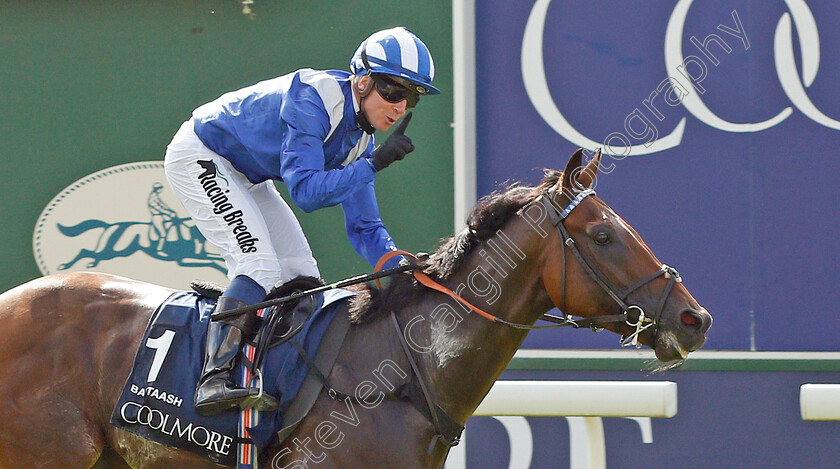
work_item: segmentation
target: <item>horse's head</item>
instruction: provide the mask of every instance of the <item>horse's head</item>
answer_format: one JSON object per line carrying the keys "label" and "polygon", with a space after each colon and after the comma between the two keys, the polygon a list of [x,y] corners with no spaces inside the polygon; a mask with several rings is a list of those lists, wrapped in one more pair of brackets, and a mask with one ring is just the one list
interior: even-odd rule
{"label": "horse's head", "polygon": [[[586,166],[582,166],[582,151],[578,150],[572,157],[558,183],[545,196],[551,204],[543,203],[557,229],[553,231],[562,243],[563,249],[550,250],[543,275],[546,290],[553,303],[565,313],[589,318],[616,314],[617,321],[605,323],[604,327],[625,337],[625,343],[641,343],[654,349],[658,359],[664,362],[683,359],[703,344],[713,319],[685,288],[677,271],[659,261],[635,230],[592,192],[601,155],[600,150]],[[564,213],[570,207],[574,209]]]}

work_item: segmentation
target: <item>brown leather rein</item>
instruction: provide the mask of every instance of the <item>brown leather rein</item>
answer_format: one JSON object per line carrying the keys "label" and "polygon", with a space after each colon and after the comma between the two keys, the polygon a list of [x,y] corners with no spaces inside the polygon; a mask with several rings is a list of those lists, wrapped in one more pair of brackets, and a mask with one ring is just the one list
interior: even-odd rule
{"label": "brown leather rein", "polygon": [[[558,208],[553,200],[555,188],[525,205],[518,213],[535,208],[542,211],[541,219],[547,216],[549,220],[558,231],[563,243],[572,253],[590,277],[622,308],[623,313],[575,320],[570,315],[562,316],[543,314],[540,319],[556,324],[545,326],[536,326],[508,321],[485,311],[469,302],[452,290],[435,281],[419,268],[411,270],[416,280],[422,285],[447,295],[469,308],[483,318],[512,328],[526,330],[555,328],[560,327],[589,328],[595,331],[600,330],[603,325],[613,323],[624,323],[636,330],[621,340],[622,346],[633,345],[639,347],[638,336],[647,329],[656,326],[673,285],[682,281],[677,269],[663,264],[660,270],[647,276],[624,290],[617,289],[613,284],[579,248],[563,222],[575,207],[586,197],[595,194],[594,190],[588,189],[579,192],[572,197],[567,195],[570,203],[563,208]],[[627,299],[630,294],[659,277],[664,275],[668,281],[653,316],[648,316],[642,307],[635,305],[627,305]],[[411,253],[401,250],[394,250],[383,255],[376,264],[375,271],[379,272],[385,263],[396,256],[401,255],[416,261],[417,257]],[[562,249],[563,277],[563,297],[565,302],[565,288],[566,270],[565,249]],[[636,319],[630,317],[631,312],[636,313]]]}

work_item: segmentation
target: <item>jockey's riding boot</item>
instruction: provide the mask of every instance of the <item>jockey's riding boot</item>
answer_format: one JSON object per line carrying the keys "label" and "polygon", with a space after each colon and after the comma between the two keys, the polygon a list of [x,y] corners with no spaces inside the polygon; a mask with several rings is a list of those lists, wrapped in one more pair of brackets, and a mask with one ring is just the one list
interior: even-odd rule
{"label": "jockey's riding boot", "polygon": [[[198,414],[205,416],[212,416],[232,408],[239,407],[244,401],[249,401],[250,406],[256,407],[260,410],[273,410],[277,408],[277,400],[267,394],[260,395],[259,390],[250,387],[244,388],[235,385],[231,379],[231,372],[240,349],[243,331],[235,325],[220,321],[210,321],[206,342],[204,367],[195,392],[195,407]],[[247,306],[246,303],[234,298],[221,296],[216,307],[217,312],[227,311]]]}

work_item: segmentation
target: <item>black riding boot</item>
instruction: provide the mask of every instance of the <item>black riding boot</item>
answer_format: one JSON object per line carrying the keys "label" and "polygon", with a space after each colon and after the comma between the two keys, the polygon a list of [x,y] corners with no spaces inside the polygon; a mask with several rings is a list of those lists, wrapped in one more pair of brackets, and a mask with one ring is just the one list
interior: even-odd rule
{"label": "black riding boot", "polygon": [[[197,385],[194,399],[197,413],[204,416],[212,416],[243,404],[247,407],[255,407],[263,411],[276,409],[278,402],[271,396],[264,394],[258,400],[259,390],[252,388],[242,388],[232,383],[231,374],[242,340],[242,330],[235,325],[217,321],[210,321],[206,341],[204,365],[202,375]],[[234,298],[224,296],[219,298],[216,308],[217,313],[247,306],[247,304]]]}

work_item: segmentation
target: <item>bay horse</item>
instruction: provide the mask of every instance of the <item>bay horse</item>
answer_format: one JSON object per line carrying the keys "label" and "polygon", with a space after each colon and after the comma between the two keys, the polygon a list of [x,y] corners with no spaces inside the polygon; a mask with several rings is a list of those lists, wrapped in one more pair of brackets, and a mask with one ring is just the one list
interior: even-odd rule
{"label": "bay horse", "polygon": [[[453,294],[427,289],[408,274],[400,274],[381,291],[366,285],[357,288],[351,307],[351,326],[328,380],[332,387],[357,398],[335,399],[323,389],[309,414],[282,444],[276,444],[260,457],[263,468],[441,468],[450,446],[436,436],[444,416],[459,427],[465,424],[540,316],[555,307],[582,324],[589,318],[620,318],[598,325],[654,349],[663,366],[681,361],[703,344],[712,319],[684,287],[677,271],[659,262],[637,232],[591,191],[601,153],[584,166],[578,149],[563,172],[549,171],[536,187],[515,186],[481,199],[468,221],[468,228],[444,242],[436,252],[417,263],[424,273]],[[196,468],[219,467],[200,456],[151,443],[108,424],[152,311],[172,293],[171,289],[105,274],[76,272],[53,275],[31,281],[0,295],[0,468]],[[414,379],[422,384],[432,419],[408,399],[386,399],[376,383],[396,383]],[[467,309],[456,297],[472,304],[475,310]]]}

